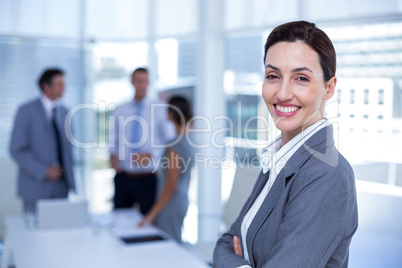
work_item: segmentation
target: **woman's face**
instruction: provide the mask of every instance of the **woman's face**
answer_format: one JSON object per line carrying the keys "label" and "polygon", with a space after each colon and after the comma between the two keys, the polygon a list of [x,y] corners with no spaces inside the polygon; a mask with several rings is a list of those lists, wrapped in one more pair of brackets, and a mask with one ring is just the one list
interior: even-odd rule
{"label": "woman's face", "polygon": [[282,133],[282,143],[284,144],[301,132],[301,131],[324,117],[324,102],[333,96],[337,78],[333,77],[328,82],[324,82],[323,71],[320,65],[318,54],[305,43],[301,41],[295,42],[280,42],[270,47],[267,52],[265,64],[265,78],[263,84],[262,95],[276,126]]}

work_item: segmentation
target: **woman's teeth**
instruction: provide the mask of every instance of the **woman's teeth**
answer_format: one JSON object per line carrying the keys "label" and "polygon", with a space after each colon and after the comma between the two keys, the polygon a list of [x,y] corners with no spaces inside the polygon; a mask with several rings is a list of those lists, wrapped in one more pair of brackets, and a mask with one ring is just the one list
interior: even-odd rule
{"label": "woman's teeth", "polygon": [[287,113],[295,112],[296,110],[300,109],[300,107],[292,106],[288,106],[284,107],[279,105],[276,105],[276,109],[280,111],[280,112]]}

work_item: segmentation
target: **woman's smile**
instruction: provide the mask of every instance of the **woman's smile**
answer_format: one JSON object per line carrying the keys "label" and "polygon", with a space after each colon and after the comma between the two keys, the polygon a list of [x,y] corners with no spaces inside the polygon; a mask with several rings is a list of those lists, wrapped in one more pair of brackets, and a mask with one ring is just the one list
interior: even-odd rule
{"label": "woman's smile", "polygon": [[290,105],[278,104],[274,104],[276,114],[281,117],[291,117],[295,115],[299,111],[301,107],[300,106]]}

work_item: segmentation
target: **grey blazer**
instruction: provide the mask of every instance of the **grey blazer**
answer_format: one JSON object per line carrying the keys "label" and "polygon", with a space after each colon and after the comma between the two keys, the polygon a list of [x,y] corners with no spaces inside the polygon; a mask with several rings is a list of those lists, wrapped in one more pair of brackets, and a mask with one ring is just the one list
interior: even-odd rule
{"label": "grey blazer", "polygon": [[356,195],[354,176],[351,166],[335,148],[334,143],[332,126],[321,129],[302,145],[288,161],[277,177],[269,193],[248,229],[246,242],[249,255],[250,263],[233,252],[233,236],[241,237],[240,228],[243,218],[266,183],[269,173],[265,174],[261,173],[250,196],[243,207],[238,217],[229,230],[218,241],[214,251],[214,267],[237,267],[243,265],[250,265],[254,267],[294,268],[344,267],[348,267],[348,253],[350,242],[357,228],[358,222]]}
{"label": "grey blazer", "polygon": [[[50,182],[45,177],[46,172],[51,165],[57,163],[57,144],[53,132],[51,124],[46,116],[44,107],[40,99],[36,99],[23,105],[18,109],[13,128],[10,145],[10,154],[19,166],[18,179],[18,194],[21,198],[29,200],[35,200],[43,198],[58,197],[66,197],[64,196],[54,196],[54,193],[60,193],[60,191],[54,188],[62,186],[60,182]],[[60,105],[60,111],[57,122],[61,131],[63,154],[63,169],[68,188],[75,190],[75,184],[73,174],[73,165],[71,144],[68,140],[64,128],[64,123],[68,110]]]}

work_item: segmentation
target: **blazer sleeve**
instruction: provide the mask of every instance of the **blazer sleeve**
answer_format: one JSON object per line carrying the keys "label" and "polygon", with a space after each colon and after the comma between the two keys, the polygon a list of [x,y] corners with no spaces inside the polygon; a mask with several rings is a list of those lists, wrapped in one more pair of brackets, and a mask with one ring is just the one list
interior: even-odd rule
{"label": "blazer sleeve", "polygon": [[230,268],[239,267],[243,265],[250,265],[248,261],[238,255],[234,253],[233,241],[233,237],[236,236],[240,237],[240,228],[241,220],[239,216],[236,221],[232,225],[229,231],[222,235],[222,236],[217,242],[213,255],[213,267],[218,268]]}
{"label": "blazer sleeve", "polygon": [[247,209],[251,204],[253,196],[255,195],[258,188],[264,183],[263,176],[260,177],[255,184],[252,192],[245,203],[239,215],[228,231],[218,240],[213,254],[213,267],[220,268],[228,268],[239,267],[243,265],[251,265],[248,261],[234,253],[233,241],[233,237],[237,236],[241,239],[240,230],[242,221]]}
{"label": "blazer sleeve", "polygon": [[[293,176],[294,183],[287,203],[284,209],[283,214],[275,244],[267,259],[267,262],[261,267],[341,267],[348,255],[348,249],[351,238],[357,227],[357,210],[355,210],[355,190],[353,173],[345,166],[318,170],[312,167],[307,168],[298,176]],[[334,252],[340,253],[334,257]]]}
{"label": "blazer sleeve", "polygon": [[29,135],[32,132],[30,128],[30,119],[28,115],[30,113],[22,106],[17,112],[12,133],[10,145],[10,153],[12,157],[17,163],[19,167],[23,172],[27,174],[32,178],[38,181],[42,181],[45,180],[45,176],[48,168],[48,164],[40,162],[33,154],[31,148],[31,141]]}

